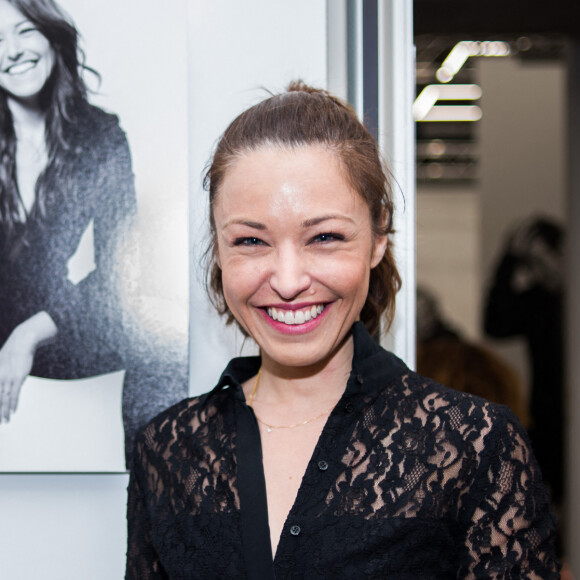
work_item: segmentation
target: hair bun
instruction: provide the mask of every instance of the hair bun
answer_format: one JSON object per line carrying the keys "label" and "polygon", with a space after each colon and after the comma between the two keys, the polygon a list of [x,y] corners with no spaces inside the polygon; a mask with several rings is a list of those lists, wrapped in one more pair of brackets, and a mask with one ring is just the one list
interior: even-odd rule
{"label": "hair bun", "polygon": [[313,87],[307,84],[303,80],[298,79],[298,80],[291,81],[288,85],[286,90],[288,93],[293,92],[302,92],[310,94],[316,94],[328,96],[328,92],[325,90]]}

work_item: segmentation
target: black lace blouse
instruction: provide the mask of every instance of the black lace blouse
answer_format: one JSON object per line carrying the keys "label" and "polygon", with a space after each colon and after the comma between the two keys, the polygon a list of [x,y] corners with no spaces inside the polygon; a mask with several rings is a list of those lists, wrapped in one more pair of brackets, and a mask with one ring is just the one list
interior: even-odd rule
{"label": "black lace blouse", "polygon": [[410,371],[401,361],[375,344],[360,322],[353,327],[355,346],[352,371],[344,393],[326,423],[284,527],[274,559],[271,553],[264,480],[258,427],[252,409],[246,405],[240,383],[258,372],[259,358],[234,358],[211,393],[181,402],[153,420],[138,438],[134,468],[129,485],[127,580],[164,579],[323,579],[559,578],[559,566],[554,552],[554,519],[527,437],[508,409],[441,386]]}

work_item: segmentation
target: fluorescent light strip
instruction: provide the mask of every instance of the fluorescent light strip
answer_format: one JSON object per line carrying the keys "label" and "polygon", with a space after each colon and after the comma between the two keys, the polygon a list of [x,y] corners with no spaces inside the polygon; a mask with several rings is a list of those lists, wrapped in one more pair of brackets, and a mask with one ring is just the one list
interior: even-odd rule
{"label": "fluorescent light strip", "polygon": [[446,83],[450,82],[463,66],[469,57],[503,57],[511,55],[511,49],[509,43],[501,41],[461,41],[455,45],[441,65],[436,74],[436,78],[442,83]]}
{"label": "fluorescent light strip", "polygon": [[452,105],[448,106],[433,106],[425,116],[417,121],[432,122],[474,122],[480,120],[482,116],[482,112],[481,108],[475,105]]}
{"label": "fluorescent light strip", "polygon": [[413,114],[416,121],[425,120],[431,110],[439,100],[476,100],[481,97],[482,91],[478,84],[463,84],[461,85],[427,85],[416,99],[413,105]]}

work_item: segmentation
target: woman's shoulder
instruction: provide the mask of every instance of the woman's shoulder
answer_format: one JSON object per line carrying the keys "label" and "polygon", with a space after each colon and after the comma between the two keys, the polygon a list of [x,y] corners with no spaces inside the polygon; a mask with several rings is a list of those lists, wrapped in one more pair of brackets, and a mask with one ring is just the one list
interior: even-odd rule
{"label": "woman's shoulder", "polygon": [[485,447],[493,447],[495,439],[517,440],[519,445],[529,446],[528,437],[515,415],[507,406],[489,401],[478,396],[449,388],[412,371],[408,372],[402,376],[393,396],[393,388],[385,399],[385,403],[397,417],[401,424],[410,423],[421,426],[424,430],[450,441],[457,441],[466,446],[475,446],[480,453]]}
{"label": "woman's shoulder", "polygon": [[141,439],[147,444],[158,444],[164,441],[173,440],[177,437],[184,437],[195,435],[199,430],[203,430],[222,410],[222,405],[224,397],[217,393],[210,392],[202,395],[186,398],[164,410],[148,422],[141,431]]}
{"label": "woman's shoulder", "polygon": [[224,408],[229,400],[225,393],[212,393],[184,399],[163,411],[147,423],[137,434],[133,456],[133,469],[141,470],[145,465],[157,470],[166,471],[170,466],[190,464],[192,456],[211,454],[228,455],[228,442],[234,434],[234,429]]}
{"label": "woman's shoulder", "polygon": [[70,131],[74,140],[78,143],[89,143],[93,146],[97,145],[101,143],[122,142],[126,142],[126,136],[120,125],[119,119],[117,115],[106,111],[94,105],[86,104],[82,108],[78,113],[76,118],[70,125]]}

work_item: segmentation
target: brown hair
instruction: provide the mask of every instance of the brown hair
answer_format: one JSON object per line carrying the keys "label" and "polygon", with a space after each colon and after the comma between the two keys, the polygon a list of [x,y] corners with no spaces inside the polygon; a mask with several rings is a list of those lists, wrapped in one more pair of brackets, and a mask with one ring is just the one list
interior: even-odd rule
{"label": "brown hair", "polygon": [[[204,178],[204,187],[209,192],[211,239],[206,254],[206,283],[209,296],[219,313],[227,315],[228,324],[235,320],[224,299],[221,271],[216,259],[216,236],[213,209],[220,186],[228,169],[244,153],[266,147],[290,148],[316,145],[325,147],[336,154],[341,163],[350,186],[359,193],[369,207],[374,236],[391,234],[393,209],[390,180],[383,166],[376,141],[360,121],[351,107],[324,90],[314,89],[299,81],[290,84],[286,92],[272,96],[245,111],[230,124],[220,139]],[[385,328],[389,327],[394,316],[395,296],[401,284],[390,243],[381,262],[371,271],[367,298],[361,313],[361,319],[372,334],[379,329],[381,318],[385,313]]]}

